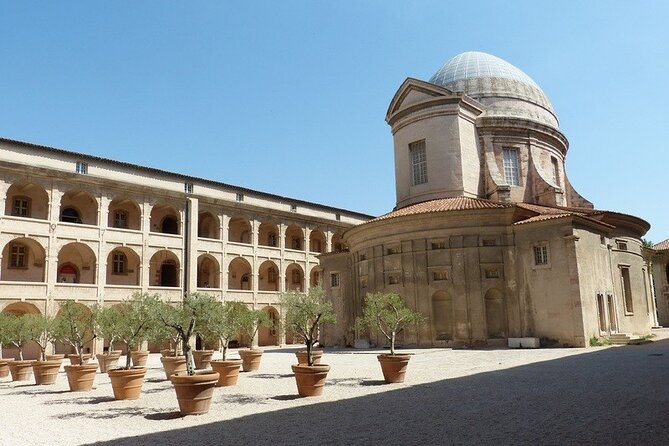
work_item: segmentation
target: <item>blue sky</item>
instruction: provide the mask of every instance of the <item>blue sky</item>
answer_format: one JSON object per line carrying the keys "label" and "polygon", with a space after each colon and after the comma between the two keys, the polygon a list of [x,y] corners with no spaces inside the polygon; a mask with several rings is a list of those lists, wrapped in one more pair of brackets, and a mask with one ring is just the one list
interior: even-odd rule
{"label": "blue sky", "polygon": [[390,211],[395,204],[392,137],[383,116],[393,95],[406,76],[427,80],[447,59],[463,51],[476,50],[497,55],[522,69],[540,85],[552,101],[571,146],[567,159],[568,176],[576,189],[599,208],[635,214],[654,225],[647,237],[656,242],[669,237],[669,207],[666,199],[669,146],[665,133],[669,125],[669,26],[669,1],[567,1],[555,2],[517,1],[462,2],[448,1],[269,1],[23,2],[0,1],[0,135],[197,176],[376,215]]}

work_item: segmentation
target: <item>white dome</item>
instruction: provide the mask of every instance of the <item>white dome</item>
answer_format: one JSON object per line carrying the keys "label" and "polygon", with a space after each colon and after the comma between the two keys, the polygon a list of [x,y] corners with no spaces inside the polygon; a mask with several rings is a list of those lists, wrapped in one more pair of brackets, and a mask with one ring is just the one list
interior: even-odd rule
{"label": "white dome", "polygon": [[484,116],[521,118],[542,123],[558,129],[558,121],[557,116],[549,100],[537,83],[521,70],[500,58],[486,53],[473,51],[459,54],[448,61],[430,78],[429,82],[446,88],[452,91],[466,94],[487,106]]}

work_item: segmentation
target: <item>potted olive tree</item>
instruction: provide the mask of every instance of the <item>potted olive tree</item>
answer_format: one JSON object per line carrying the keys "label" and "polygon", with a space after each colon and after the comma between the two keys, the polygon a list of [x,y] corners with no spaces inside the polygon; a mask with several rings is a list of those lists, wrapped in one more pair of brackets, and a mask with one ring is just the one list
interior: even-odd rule
{"label": "potted olive tree", "polygon": [[[128,352],[132,351],[142,342],[158,323],[159,310],[161,301],[158,295],[145,293],[135,293],[120,304],[114,307],[110,307],[107,311],[113,311],[117,313],[106,320],[112,321],[117,338],[124,344]],[[146,367],[138,366],[132,367],[130,355],[126,355],[125,367],[108,370],[115,398],[118,400],[139,398],[146,371]],[[105,325],[103,321],[100,325]]]}
{"label": "potted olive tree", "polygon": [[[187,371],[186,362],[186,357],[183,353],[183,349],[180,337],[179,332],[171,326],[162,323],[157,325],[150,336],[152,340],[159,342],[169,338],[170,348],[161,350],[161,356],[160,360],[164,370],[166,379],[170,380],[172,375],[176,373],[183,373]],[[179,320],[181,309],[172,305],[163,302],[160,306],[159,314],[163,320]]]}
{"label": "potted olive tree", "polygon": [[48,347],[55,342],[57,337],[56,322],[54,318],[50,316],[39,314],[27,314],[22,317],[26,332],[32,341],[36,343],[40,349],[40,359],[32,363],[34,377],[36,385],[48,385],[55,384],[62,361],[61,359],[48,360],[46,353]]}
{"label": "potted olive tree", "polygon": [[201,349],[192,350],[195,369],[200,370],[208,368],[213,357],[214,351],[213,349],[207,349],[207,346],[216,342],[217,337],[211,330],[208,322],[210,318],[204,319],[200,319],[196,325],[195,332],[196,332],[197,340],[199,338],[201,345]]}
{"label": "potted olive tree", "polygon": [[307,355],[306,363],[291,366],[297,382],[299,396],[317,396],[322,394],[326,377],[330,367],[324,364],[314,364],[313,348],[318,340],[319,329],[321,324],[335,323],[336,319],[331,304],[326,298],[324,290],[319,286],[308,289],[310,290],[306,293],[294,291],[283,293],[280,298],[281,305],[285,315],[285,327],[301,338],[305,343]]}
{"label": "potted olive tree", "polygon": [[109,370],[117,367],[121,352],[113,348],[115,342],[118,338],[120,313],[116,307],[108,307],[96,306],[94,311],[97,328],[96,334],[100,337],[108,341],[109,345],[108,352],[96,355],[101,373],[105,373]]}
{"label": "potted olive tree", "polygon": [[265,326],[270,326],[271,322],[269,316],[261,310],[252,310],[247,307],[247,311],[240,313],[240,322],[241,334],[248,339],[249,345],[249,349],[240,349],[239,354],[242,360],[242,369],[244,372],[255,371],[259,369],[263,351],[258,348],[254,348],[254,344],[259,328]]}
{"label": "potted olive tree", "polygon": [[60,303],[60,311],[56,318],[57,322],[57,335],[60,340],[70,344],[75,350],[75,361],[70,365],[64,367],[68,378],[68,383],[71,391],[88,391],[92,389],[97,371],[97,363],[87,364],[84,358],[84,349],[86,344],[95,339],[95,322],[93,312],[88,308],[82,304],[69,300]]}
{"label": "potted olive tree", "polygon": [[8,363],[13,381],[24,381],[29,380],[32,373],[32,365],[33,361],[28,360],[24,360],[23,349],[27,342],[31,340],[30,334],[24,318],[10,314],[8,317],[6,324],[9,343],[18,349],[18,358]]}
{"label": "potted olive tree", "polygon": [[388,341],[390,346],[390,353],[378,355],[385,381],[389,383],[403,382],[410,355],[396,353],[395,346],[397,335],[404,331],[407,327],[412,326],[416,328],[424,323],[425,319],[422,314],[407,307],[402,297],[395,293],[379,293],[368,293],[364,299],[363,310],[363,315],[357,319],[356,324],[360,329],[367,328],[373,332],[382,334]]}
{"label": "potted olive tree", "polygon": [[242,359],[227,359],[227,352],[231,340],[238,336],[243,329],[243,325],[247,319],[247,314],[251,312],[247,305],[241,302],[235,301],[227,301],[223,304],[218,306],[212,317],[210,325],[211,332],[220,338],[222,359],[211,361],[211,368],[219,373],[219,379],[216,386],[231,386],[237,384]]}
{"label": "potted olive tree", "polygon": [[10,333],[11,325],[13,321],[12,319],[14,316],[4,312],[0,312],[0,378],[4,378],[8,376],[10,372],[9,369],[9,363],[15,359],[13,358],[4,358],[2,353],[3,345],[7,345],[11,343],[11,338]]}
{"label": "potted olive tree", "polygon": [[173,329],[178,333],[184,352],[186,360],[186,372],[173,374],[170,378],[175,388],[180,409],[181,415],[203,414],[209,411],[213,390],[219,378],[218,372],[208,370],[200,371],[196,374],[193,362],[192,351],[189,341],[194,334],[196,325],[205,323],[206,319],[210,317],[219,303],[211,296],[201,293],[187,293],[179,303],[173,308],[168,304],[160,305],[159,316],[164,325]]}

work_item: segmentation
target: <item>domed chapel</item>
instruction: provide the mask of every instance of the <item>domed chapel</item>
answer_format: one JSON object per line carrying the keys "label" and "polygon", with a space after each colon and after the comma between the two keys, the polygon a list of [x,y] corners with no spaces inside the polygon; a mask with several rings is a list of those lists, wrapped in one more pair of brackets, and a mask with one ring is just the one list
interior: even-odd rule
{"label": "domed chapel", "polygon": [[325,330],[325,343],[332,345],[350,345],[368,340],[368,334],[352,329],[355,317],[361,313],[364,296],[370,292],[396,292],[426,317],[427,323],[417,331],[403,333],[399,341],[405,345],[434,346],[526,345],[561,346],[587,346],[592,337],[648,334],[656,322],[647,262],[643,255],[641,239],[650,225],[639,217],[596,209],[591,202],[577,193],[568,178],[564,163],[569,146],[550,100],[535,81],[517,67],[491,54],[467,51],[448,60],[428,81],[406,78],[392,99],[385,116],[394,140],[396,206],[391,212],[348,229],[342,236],[348,251],[320,255],[323,282],[339,317],[337,326]]}

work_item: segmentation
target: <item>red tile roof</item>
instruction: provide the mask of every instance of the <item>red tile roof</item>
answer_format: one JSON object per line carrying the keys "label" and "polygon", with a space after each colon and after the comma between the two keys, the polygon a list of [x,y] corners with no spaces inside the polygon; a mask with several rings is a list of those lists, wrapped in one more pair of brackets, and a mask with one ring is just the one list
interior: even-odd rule
{"label": "red tile roof", "polygon": [[465,197],[456,197],[452,198],[438,199],[411,205],[393,211],[370,221],[370,222],[388,219],[397,217],[437,212],[452,211],[482,209],[499,209],[511,207],[514,205],[484,199]]}
{"label": "red tile roof", "polygon": [[655,245],[652,248],[655,250],[660,251],[669,250],[669,239],[667,239]]}

